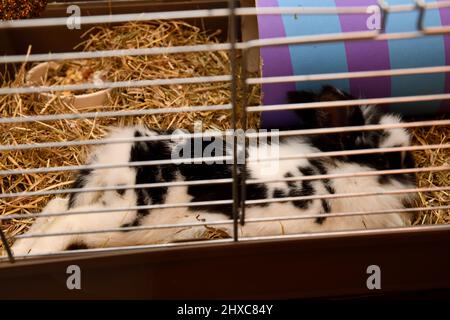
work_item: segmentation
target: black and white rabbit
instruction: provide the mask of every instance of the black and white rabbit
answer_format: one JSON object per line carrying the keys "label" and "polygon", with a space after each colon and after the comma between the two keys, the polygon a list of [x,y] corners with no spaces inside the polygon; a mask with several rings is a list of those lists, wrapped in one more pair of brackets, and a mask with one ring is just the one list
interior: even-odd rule
{"label": "black and white rabbit", "polygon": [[[89,234],[88,231],[134,226],[144,226],[226,220],[231,218],[231,204],[218,205],[145,209],[37,218],[28,233],[41,233],[83,232],[79,235],[26,238],[17,240],[12,247],[14,254],[19,255],[48,253],[74,249],[165,243],[203,237],[206,230],[204,226],[170,228]],[[309,199],[309,196],[384,191],[415,188],[415,175],[380,175],[314,180],[247,184],[246,194],[248,200],[289,197],[306,197],[291,201],[253,204],[246,207],[246,219],[257,218],[352,212],[366,212],[402,209],[416,196],[410,193],[343,198]],[[66,198],[55,198],[41,211],[45,213],[103,210],[141,206],[232,199],[232,187],[230,183],[220,184],[161,187],[75,193]],[[405,168],[414,166],[412,155],[406,151],[393,153],[306,159],[262,161],[248,161],[246,179],[274,179],[325,174],[341,174]],[[232,178],[232,165],[228,163],[202,163],[189,164],[183,163],[171,163],[154,166],[131,166],[105,169],[83,170],[78,175],[73,188],[109,187],[150,183]],[[387,129],[383,130],[296,137],[281,137],[276,144],[278,155],[282,157],[330,151],[406,146],[410,145],[410,136],[405,129]],[[247,223],[239,226],[239,236],[245,237],[404,226],[410,224],[408,216],[400,213],[314,218],[294,220]],[[375,106],[352,107],[299,110],[300,115],[305,121],[305,127],[316,128],[363,125],[368,124],[393,124],[402,122],[397,115],[380,113]],[[93,165],[112,164],[170,159],[179,142],[165,140],[101,145],[94,150],[88,163]],[[327,85],[319,94],[308,92],[294,92],[289,94],[290,102],[309,102],[354,99],[347,94]],[[162,133],[140,126],[113,129],[107,138],[126,138],[154,136]],[[254,155],[269,145],[248,146],[248,157],[258,159]],[[214,226],[232,236],[232,224]],[[223,151],[230,156],[232,147],[224,143]],[[207,148],[207,144],[202,143],[202,149]],[[241,165],[238,169],[241,176]]]}

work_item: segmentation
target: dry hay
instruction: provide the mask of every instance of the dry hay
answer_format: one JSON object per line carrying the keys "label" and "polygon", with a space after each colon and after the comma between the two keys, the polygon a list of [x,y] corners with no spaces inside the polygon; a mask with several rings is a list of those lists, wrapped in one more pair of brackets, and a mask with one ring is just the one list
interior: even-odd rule
{"label": "dry hay", "polygon": [[[413,144],[417,145],[444,144],[448,143],[450,135],[450,126],[434,126],[432,127],[415,128],[413,131]],[[436,150],[426,150],[414,152],[417,167],[450,166],[450,149],[438,149]],[[417,183],[419,188],[446,187],[450,186],[450,172],[446,171],[417,173]],[[417,207],[450,206],[450,191],[436,191],[434,192],[424,192],[419,194],[419,198],[416,202]],[[450,223],[450,210],[437,210],[425,211],[415,216],[414,225],[425,224],[439,224]]]}
{"label": "dry hay", "polygon": [[[37,86],[42,85],[46,86],[63,85],[74,85],[82,83],[101,83],[108,79],[108,71],[101,71],[96,69],[97,65],[95,60],[88,59],[90,60],[83,60],[65,61],[62,63],[57,63],[53,62],[49,64],[43,76],[33,81],[30,80],[30,84]],[[79,90],[75,92],[69,91],[59,91],[58,95],[71,96],[92,93],[98,91],[98,89],[91,89]]]}
{"label": "dry hay", "polygon": [[[0,96],[0,117],[12,117],[43,114],[55,114],[100,111],[138,110],[156,108],[226,104],[230,102],[230,85],[226,83],[205,83],[196,85],[179,85],[121,89],[113,91],[106,106],[75,110],[57,97],[49,102],[40,101],[31,95],[14,95]],[[170,114],[159,114],[135,117],[117,117],[77,120],[66,120],[5,125],[0,126],[0,144],[24,144],[53,141],[64,141],[98,139],[105,135],[107,127],[111,125],[118,126],[141,123],[158,129],[181,128],[192,130],[196,120],[203,121],[203,129],[213,129],[222,130],[230,128],[230,111],[225,111]],[[116,81],[230,74],[228,53],[223,51],[166,55],[108,58],[90,60],[89,64],[93,69],[107,72],[109,81]],[[95,28],[86,34],[84,42],[80,46],[85,51],[201,44],[218,42],[214,34],[206,32],[182,22],[135,23],[109,28]],[[2,152],[0,156],[0,170],[75,165],[84,164],[89,148],[85,146],[70,146],[65,147]],[[72,182],[73,172],[53,172],[51,173],[3,176],[0,185],[2,194],[26,191],[51,190],[67,188]],[[53,196],[0,198],[0,214],[38,213]],[[450,134],[450,127],[417,128],[413,132],[415,144],[437,144],[446,142]],[[449,149],[414,152],[418,167],[450,165]],[[450,185],[448,172],[422,173],[418,175],[418,185],[422,187]],[[450,221],[450,212],[434,210],[416,215],[415,224],[445,223]],[[421,193],[417,206],[450,205],[448,192]],[[27,230],[33,219],[15,220],[6,220],[1,227],[10,238]],[[25,72],[30,66],[24,66],[17,72],[15,80],[4,79],[2,87],[17,87],[25,85]],[[253,86],[250,93],[250,104],[257,106],[260,102],[259,87]],[[208,227],[204,237],[210,239],[227,237]],[[250,115],[249,126],[256,129],[259,125],[259,115]]]}
{"label": "dry hay", "polygon": [[[0,95],[0,116],[5,118],[31,115],[50,114],[61,114],[98,111],[124,111],[157,108],[230,104],[230,83],[203,83],[201,84],[158,86],[139,88],[124,88],[113,91],[106,106],[75,110],[57,97],[47,102],[41,101],[32,95]],[[226,130],[231,127],[231,114],[229,110],[217,111],[161,114],[133,117],[113,117],[77,120],[68,120],[0,125],[0,144],[6,145],[29,144],[43,142],[100,139],[106,134],[108,126],[123,126],[133,124],[144,124],[156,129],[182,128],[193,130],[194,123],[201,121],[204,129]],[[223,51],[163,55],[108,58],[91,60],[90,67],[108,72],[108,80],[112,81],[220,75],[230,75],[230,66],[228,52]],[[217,43],[217,31],[213,33],[202,31],[198,28],[182,22],[133,23],[109,28],[95,28],[85,35],[85,41],[80,45],[85,50],[122,49],[135,48],[173,46]],[[88,146],[70,146],[64,147],[0,152],[0,170],[77,165],[83,164],[89,150]],[[1,193],[13,193],[25,191],[52,190],[66,188],[73,182],[73,172],[52,172],[51,173],[2,176],[0,183]],[[37,196],[0,199],[0,215],[39,212],[53,196]],[[1,226],[9,238],[22,233],[32,224],[32,219],[5,220]],[[24,66],[18,71],[14,80],[3,79],[2,87],[17,87],[25,85],[25,72],[32,66]],[[250,104],[258,105],[260,101],[259,87],[254,86],[249,95]],[[250,127],[259,127],[259,115],[253,113],[248,119]]]}

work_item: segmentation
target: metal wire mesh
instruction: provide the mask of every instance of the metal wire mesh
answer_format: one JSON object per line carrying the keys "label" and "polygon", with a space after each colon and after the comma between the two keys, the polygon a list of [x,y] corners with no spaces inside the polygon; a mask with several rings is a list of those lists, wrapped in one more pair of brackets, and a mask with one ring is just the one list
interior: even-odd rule
{"label": "metal wire mesh", "polygon": [[[80,24],[96,24],[188,18],[229,17],[228,42],[220,44],[80,52],[18,55],[6,55],[0,58],[1,64],[74,59],[92,59],[110,57],[169,54],[208,51],[229,50],[231,74],[199,77],[107,82],[99,84],[85,83],[77,85],[15,87],[11,88],[0,88],[0,95],[113,88],[179,85],[198,83],[231,82],[231,103],[226,105],[199,106],[130,111],[117,111],[8,117],[0,119],[0,125],[107,117],[123,117],[165,113],[226,110],[231,111],[232,129],[237,130],[239,119],[245,132],[247,128],[247,112],[328,108],[343,106],[375,105],[424,101],[449,100],[450,94],[436,94],[306,103],[254,106],[247,106],[248,86],[259,84],[364,78],[420,74],[450,73],[450,66],[304,75],[272,77],[250,77],[244,69],[238,78],[238,51],[242,51],[242,59],[245,66],[248,51],[253,48],[291,44],[310,44],[346,41],[370,40],[409,39],[450,33],[450,27],[424,27],[424,16],[428,10],[450,7],[450,1],[431,3],[417,1],[415,5],[388,6],[380,0],[380,5],[383,12],[383,24],[381,30],[251,40],[243,42],[238,42],[238,17],[250,15],[285,14],[317,15],[343,13],[347,14],[366,13],[366,7],[324,8],[320,7],[270,8],[236,8],[235,1],[229,0],[229,8],[199,10],[105,15],[81,17]],[[430,208],[410,208],[369,212],[365,211],[345,212],[312,215],[245,218],[246,205],[304,200],[359,197],[371,195],[412,193],[432,191],[449,191],[450,187],[417,188],[378,192],[361,192],[355,193],[246,200],[246,185],[266,183],[331,179],[426,172],[449,171],[449,166],[364,172],[354,172],[342,174],[325,174],[277,179],[246,179],[246,167],[252,160],[244,157],[245,161],[240,167],[244,178],[240,179],[238,173],[237,137],[231,134],[233,138],[233,155],[224,157],[181,159],[179,163],[187,161],[232,160],[232,178],[116,186],[32,191],[0,194],[0,199],[129,189],[218,184],[232,184],[232,199],[212,201],[152,205],[96,210],[34,214],[17,214],[0,216],[0,221],[38,217],[61,216],[71,214],[87,214],[145,209],[165,209],[169,208],[232,204],[232,220],[110,228],[79,232],[19,234],[16,239],[62,236],[74,234],[101,233],[215,225],[233,225],[233,239],[213,240],[218,242],[278,239],[283,236],[263,237],[238,237],[238,224],[274,221],[367,215],[377,215],[403,212],[408,213],[438,209],[449,210],[450,206],[438,206]],[[346,132],[450,125],[450,120],[428,120],[407,123],[295,130],[275,133],[280,136],[300,136]],[[0,145],[0,151],[29,150],[85,145],[114,144],[133,142],[171,140],[171,134],[158,136],[78,141],[53,141],[31,144]],[[67,171],[160,165],[177,163],[176,159],[131,162],[107,165],[85,165],[4,170],[0,170],[0,176]],[[450,143],[435,145],[321,152],[276,158],[278,160],[308,159],[354,155],[433,149],[449,149]],[[418,11],[417,32],[385,33],[385,24],[388,13],[405,12]],[[0,22],[0,29],[23,28],[66,25],[66,18],[42,18]],[[182,244],[168,244],[80,250],[76,253],[140,249],[173,246]],[[1,240],[11,263],[14,259],[6,237],[0,228]],[[238,90],[239,80],[243,86],[241,100],[245,111],[240,116],[238,110]],[[266,137],[274,133],[246,133],[246,139]],[[203,136],[225,136],[231,133],[204,133]],[[337,236],[337,232],[315,234],[321,236]],[[268,157],[257,161],[270,161],[276,159]],[[197,134],[186,134],[187,138],[195,138]],[[64,252],[56,255],[76,254],[74,252]],[[387,229],[369,232],[391,232]],[[300,237],[310,237],[313,233],[307,235],[294,235]],[[434,226],[439,229],[448,226]]]}

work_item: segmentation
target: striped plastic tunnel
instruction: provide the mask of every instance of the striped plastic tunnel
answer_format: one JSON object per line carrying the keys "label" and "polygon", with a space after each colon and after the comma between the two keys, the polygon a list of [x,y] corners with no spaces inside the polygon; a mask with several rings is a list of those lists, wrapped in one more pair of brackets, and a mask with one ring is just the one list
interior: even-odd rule
{"label": "striped plastic tunnel", "polygon": [[[364,71],[441,66],[450,64],[450,35],[435,35],[409,39],[372,41],[368,40],[299,45],[288,45],[265,47],[261,49],[263,77]],[[326,83],[350,92],[356,97],[367,98],[391,97],[450,93],[450,72],[429,74],[331,80],[290,83],[264,84],[262,89],[265,105],[285,103],[286,92],[292,90],[316,90]],[[258,15],[259,38],[264,38],[327,34],[334,34],[342,32],[368,31],[374,26],[367,23],[371,14],[341,14],[307,15],[290,14],[280,15]],[[377,5],[377,0],[257,0],[257,7],[329,7],[362,6],[366,7]],[[436,114],[450,111],[450,101],[434,101],[423,103],[406,103],[387,106],[391,111],[398,111],[406,115]],[[389,13],[385,33],[393,33],[417,31],[418,11]],[[263,112],[263,126],[268,128],[295,124],[296,119],[290,111]],[[437,27],[450,24],[450,8],[428,9],[423,21],[425,27]],[[414,0],[389,0],[389,6],[414,4]]]}

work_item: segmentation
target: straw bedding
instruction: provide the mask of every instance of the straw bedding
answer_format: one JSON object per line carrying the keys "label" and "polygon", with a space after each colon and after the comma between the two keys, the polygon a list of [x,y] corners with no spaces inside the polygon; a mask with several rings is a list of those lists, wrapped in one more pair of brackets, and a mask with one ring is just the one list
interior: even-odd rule
{"label": "straw bedding", "polygon": [[[125,111],[158,108],[212,105],[220,105],[230,103],[230,83],[216,83],[158,86],[139,88],[123,88],[112,91],[105,106],[80,109],[76,110],[57,96],[49,101],[42,101],[33,95],[10,95],[0,96],[0,117],[9,117],[46,114],[61,114],[100,111]],[[161,114],[133,117],[112,117],[77,120],[68,120],[0,125],[0,144],[26,144],[53,141],[63,141],[101,139],[107,132],[108,126],[121,126],[135,124],[144,124],[156,129],[183,128],[193,131],[193,126],[201,121],[202,129],[224,130],[231,127],[231,114],[228,110],[218,111]],[[223,51],[163,55],[108,58],[66,62],[64,68],[69,79],[63,81],[59,72],[59,78],[51,78],[47,84],[70,84],[94,70],[103,72],[107,81],[119,81],[221,75],[231,74],[228,52]],[[83,41],[78,47],[86,51],[100,50],[208,44],[220,42],[216,37],[220,31],[206,32],[183,22],[171,21],[172,22],[130,23],[110,28],[96,27],[92,29],[83,36]],[[0,170],[76,165],[83,164],[90,149],[86,146],[64,147],[0,152]],[[3,176],[0,182],[1,193],[12,193],[26,191],[51,190],[66,188],[73,182],[73,172],[53,172],[51,173]],[[0,198],[0,215],[39,212],[53,196]],[[9,237],[22,233],[31,225],[33,219],[6,220],[1,227]],[[25,75],[31,64],[22,66],[16,73],[14,80],[4,78],[2,87],[17,87],[26,85]],[[255,105],[260,103],[260,94],[259,87],[254,86],[249,93],[249,103]],[[248,121],[249,127],[258,127],[260,117],[256,114],[249,115]],[[207,238],[218,236],[208,233]],[[63,92],[61,96],[67,96],[70,92]]]}
{"label": "straw bedding", "polygon": [[[450,135],[450,126],[437,126],[435,127],[415,128],[413,131],[413,144],[418,145],[441,144],[448,143]],[[415,159],[417,167],[450,166],[450,149],[439,149],[437,150],[426,150],[414,152]],[[442,187],[450,186],[450,172],[448,171],[417,173],[417,183],[419,188]],[[419,198],[416,203],[418,207],[446,206],[450,205],[450,191],[436,191],[434,192],[424,192],[419,194]],[[414,225],[427,224],[437,224],[450,223],[450,211],[442,209],[427,211],[416,215]]]}
{"label": "straw bedding", "polygon": [[[57,96],[49,101],[41,101],[32,95],[12,95],[0,96],[0,117],[13,117],[30,115],[74,113],[78,112],[136,110],[155,108],[226,104],[230,102],[230,83],[206,83],[194,85],[176,85],[139,88],[123,88],[112,91],[105,106],[75,110]],[[193,129],[195,121],[202,120],[203,129],[223,130],[231,127],[231,115],[229,111],[215,111],[171,114],[159,114],[135,117],[116,117],[76,120],[66,120],[5,125],[0,126],[0,144],[26,144],[42,142],[98,139],[104,136],[109,125],[119,126],[141,123],[158,129],[179,128]],[[108,81],[117,81],[230,74],[228,53],[223,51],[150,56],[106,58],[74,62],[82,65],[86,73],[101,71]],[[85,51],[217,43],[216,33],[206,32],[183,22],[132,23],[108,28],[96,27],[85,34],[78,48]],[[70,146],[64,147],[2,152],[0,156],[0,170],[75,165],[84,164],[89,148],[85,146]],[[53,172],[51,173],[3,176],[0,182],[1,193],[11,193],[27,191],[66,189],[73,181],[73,172]],[[0,215],[39,212],[53,196],[0,198]],[[435,127],[414,130],[415,144],[443,143],[450,133],[450,127]],[[414,153],[419,167],[450,164],[449,150],[430,150]],[[448,172],[436,173],[418,174],[419,186],[449,186],[450,180]],[[26,231],[33,219],[5,220],[1,226],[9,238]],[[450,213],[441,211],[422,213],[416,217],[415,224],[445,223],[450,221]],[[450,204],[448,192],[420,194],[419,206],[444,205]],[[17,87],[25,85],[25,74],[30,65],[23,65],[16,73],[15,80],[4,78],[2,87]],[[249,105],[260,104],[260,88],[254,85],[249,92]],[[259,115],[249,115],[249,127],[257,128],[259,124]],[[219,238],[224,236],[209,230],[207,238]],[[74,71],[70,74],[75,78],[81,76]]]}

